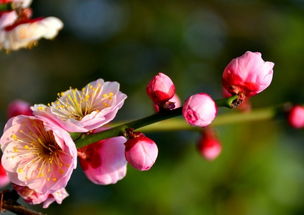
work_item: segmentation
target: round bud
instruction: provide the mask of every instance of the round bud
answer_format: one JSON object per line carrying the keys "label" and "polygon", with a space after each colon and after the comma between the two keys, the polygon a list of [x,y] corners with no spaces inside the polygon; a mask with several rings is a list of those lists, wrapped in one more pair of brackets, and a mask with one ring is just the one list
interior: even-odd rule
{"label": "round bud", "polygon": [[158,73],[157,75],[153,77],[153,78],[148,84],[146,88],[147,93],[150,98],[152,99],[155,104],[159,104],[167,101],[173,97],[175,93],[175,88],[174,84],[170,78],[166,75],[162,73]]}
{"label": "round bud", "polygon": [[131,165],[135,168],[141,171],[145,171],[150,169],[152,167],[156,160],[158,154],[158,150],[157,146],[155,142],[142,134],[135,137],[129,139],[125,144],[126,148],[125,150],[125,154],[126,158],[130,165]]}
{"label": "round bud", "polygon": [[293,107],[292,108],[289,113],[288,117],[288,121],[291,126],[295,128],[303,128],[304,126],[304,106],[297,105]]}
{"label": "round bud", "polygon": [[191,96],[185,101],[182,112],[185,119],[190,125],[202,127],[208,126],[215,119],[217,112],[217,108],[215,103],[213,99],[207,94],[203,93],[199,93]]}

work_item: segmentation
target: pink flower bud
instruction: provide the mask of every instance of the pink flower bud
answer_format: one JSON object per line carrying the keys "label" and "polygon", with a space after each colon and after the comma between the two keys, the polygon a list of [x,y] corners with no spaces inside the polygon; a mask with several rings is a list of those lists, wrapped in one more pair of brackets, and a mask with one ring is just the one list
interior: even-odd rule
{"label": "pink flower bud", "polygon": [[189,97],[185,102],[184,106],[183,107],[183,115],[185,119],[190,125],[202,127],[208,126],[215,119],[217,112],[217,108],[215,103],[213,99],[207,94],[203,93],[199,93]]}
{"label": "pink flower bud", "polygon": [[204,130],[201,138],[199,141],[198,145],[198,149],[202,157],[203,157],[207,160],[211,161],[215,159],[220,155],[222,148],[222,147],[219,140],[216,137],[212,130],[206,129],[208,130]]}
{"label": "pink flower bud", "polygon": [[25,115],[32,116],[32,110],[30,108],[30,104],[22,100],[16,100],[12,102],[8,105],[8,118],[10,118],[19,115]]}
{"label": "pink flower bud", "polygon": [[9,184],[9,179],[7,174],[0,161],[0,188],[4,187]]}
{"label": "pink flower bud", "polygon": [[156,160],[158,153],[158,149],[156,144],[154,141],[147,137],[142,134],[139,135],[134,137],[135,138],[130,138],[125,144],[126,146],[125,155],[128,162],[135,168],[141,171],[146,171],[150,169],[152,167]]}
{"label": "pink flower bud", "polygon": [[[159,112],[161,108],[168,109],[170,110],[175,109],[181,107],[181,102],[177,94],[176,94],[164,104],[160,106],[159,104],[155,104],[153,105],[155,112]],[[171,106],[172,104],[173,108],[171,108]]]}
{"label": "pink flower bud", "polygon": [[223,77],[223,86],[226,91],[225,96],[227,97],[229,94],[234,95],[253,96],[261,92],[267,88],[270,84],[272,80],[274,63],[266,61],[266,62],[261,58],[261,53],[257,52],[252,52],[248,51],[241,56],[234,59],[228,64],[224,70]]}
{"label": "pink flower bud", "polygon": [[147,93],[150,98],[152,99],[155,104],[159,104],[167,101],[173,97],[175,93],[175,88],[174,84],[170,78],[166,75],[162,73],[158,73],[157,75],[153,77],[153,78],[148,84],[146,88]]}
{"label": "pink flower bud", "polygon": [[88,179],[94,183],[103,185],[114,184],[120,180],[125,177],[127,169],[127,162],[124,155],[126,138],[122,137],[114,137],[91,144],[82,148],[78,149],[78,153],[81,166]]}
{"label": "pink flower bud", "polygon": [[297,128],[303,128],[304,126],[304,106],[297,105],[293,107],[292,108],[289,113],[288,118],[289,123],[292,127]]}

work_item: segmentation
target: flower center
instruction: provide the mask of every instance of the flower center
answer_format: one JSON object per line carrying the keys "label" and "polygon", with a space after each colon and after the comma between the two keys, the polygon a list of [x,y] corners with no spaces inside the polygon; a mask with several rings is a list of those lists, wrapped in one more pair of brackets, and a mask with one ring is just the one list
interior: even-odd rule
{"label": "flower center", "polygon": [[90,84],[81,90],[75,89],[71,89],[65,92],[58,93],[59,98],[54,102],[48,105],[53,113],[59,117],[64,120],[70,119],[81,120],[87,115],[95,111],[99,112],[103,109],[111,106],[114,94],[113,92],[105,93],[102,92],[102,86],[100,83],[95,86],[93,86]]}
{"label": "flower center", "polygon": [[[59,175],[64,173],[69,164],[67,164],[65,159],[68,155],[63,151],[57,143],[52,131],[47,131],[44,126],[42,122],[37,120],[31,120],[31,125],[17,131],[19,132],[11,135],[12,140],[16,143],[12,150],[13,154],[11,157],[13,159],[23,159],[28,161],[19,164],[17,169],[17,173],[22,174],[29,174],[31,171],[33,174],[24,176],[27,178],[44,178],[48,180],[57,181]],[[54,173],[54,169],[56,172]]]}

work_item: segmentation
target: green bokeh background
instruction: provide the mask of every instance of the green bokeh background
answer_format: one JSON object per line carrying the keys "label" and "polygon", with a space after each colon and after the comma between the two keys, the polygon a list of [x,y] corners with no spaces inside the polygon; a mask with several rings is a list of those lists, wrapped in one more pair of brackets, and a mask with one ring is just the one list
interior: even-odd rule
{"label": "green bokeh background", "polygon": [[[303,103],[304,99],[303,61],[304,39],[304,0],[259,0],[151,1],[132,0],[128,1],[108,0],[36,0],[33,4],[34,16],[56,16],[63,20],[65,27],[54,41],[41,40],[38,47],[8,54],[0,53],[0,116],[3,128],[6,118],[6,108],[9,102],[17,98],[26,100],[33,104],[50,102],[56,99],[57,92],[65,90],[70,87],[81,87],[90,81],[100,78],[110,81],[118,81],[121,85],[121,90],[128,95],[125,105],[118,114],[117,121],[143,117],[153,112],[151,103],[145,94],[145,87],[150,78],[158,72],[164,72],[174,80],[179,95],[183,99],[194,93],[205,92],[216,98],[221,98],[221,75],[224,68],[231,59],[242,54],[247,50],[262,52],[264,59],[275,62],[273,83],[266,91],[252,99],[254,107],[269,106],[287,101]],[[195,147],[199,134],[191,131],[146,134],[157,142],[159,147],[159,157],[153,168],[147,172],[140,172],[129,167],[126,178],[115,185],[100,186],[90,183],[79,169],[75,171],[67,188],[70,195],[61,205],[54,204],[48,209],[43,211],[49,214],[68,214],[117,215],[125,214],[224,215],[297,215],[304,214],[304,186],[303,131],[290,129],[284,120],[227,125],[215,128],[223,145],[223,151],[220,157],[213,162],[204,161],[196,151]]]}

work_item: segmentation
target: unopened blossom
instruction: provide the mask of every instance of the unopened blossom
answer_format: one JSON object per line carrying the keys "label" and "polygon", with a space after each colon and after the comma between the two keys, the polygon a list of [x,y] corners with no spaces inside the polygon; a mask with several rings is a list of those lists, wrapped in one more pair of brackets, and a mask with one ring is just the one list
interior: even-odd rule
{"label": "unopened blossom", "polygon": [[202,127],[208,126],[215,119],[217,112],[217,108],[215,103],[213,99],[207,94],[203,93],[199,93],[191,96],[185,101],[182,112],[185,119],[190,125]]}
{"label": "unopened blossom", "polygon": [[263,60],[260,52],[252,52],[248,51],[241,56],[234,59],[228,64],[224,70],[223,75],[223,86],[226,91],[225,96],[234,95],[239,95],[244,97],[253,96],[261,92],[267,88],[270,84],[272,80],[274,63]]}
{"label": "unopened blossom", "polygon": [[288,116],[288,121],[291,126],[295,128],[303,128],[304,126],[304,106],[298,105],[295,106],[290,109]]}
{"label": "unopened blossom", "polygon": [[35,117],[20,115],[10,119],[6,124],[3,135],[0,140],[1,148],[3,152],[2,161],[3,166],[7,173],[11,182],[20,186],[26,186],[38,193],[51,193],[65,187],[73,171],[76,167],[77,157],[77,152],[76,147],[69,134],[61,128],[53,124],[47,124]]}
{"label": "unopened blossom", "polygon": [[1,188],[9,184],[9,179],[7,174],[0,161],[0,188]]}
{"label": "unopened blossom", "polygon": [[156,160],[158,155],[158,148],[155,142],[151,139],[147,137],[142,134],[138,135],[130,138],[125,144],[126,145],[125,154],[126,158],[130,165],[137,169],[141,171],[146,171],[150,169],[152,167]]}
{"label": "unopened blossom", "polygon": [[181,103],[180,99],[176,93],[173,97],[163,104],[155,104],[153,105],[155,112],[159,112],[162,109],[168,109],[170,110],[175,109],[181,107]]}
{"label": "unopened blossom", "polygon": [[78,149],[79,160],[82,168],[88,179],[94,183],[103,185],[114,184],[120,180],[125,177],[127,170],[127,162],[124,155],[125,149],[125,145],[126,139],[123,137],[115,137],[113,138],[105,139],[89,145],[82,148]]}
{"label": "unopened blossom", "polygon": [[175,93],[175,88],[174,84],[170,78],[166,75],[162,73],[158,73],[157,75],[153,77],[153,78],[148,84],[146,88],[147,93],[148,95],[152,100],[155,104],[159,104],[163,103],[167,101],[173,97]]}
{"label": "unopened blossom", "polygon": [[76,89],[71,89],[58,94],[59,98],[47,106],[43,105],[36,105],[32,108],[35,115],[45,120],[54,122],[70,132],[86,132],[100,127],[114,119],[118,110],[122,107],[127,96],[119,91],[119,83],[115,82],[105,82],[101,79],[92,82],[80,90]]}
{"label": "unopened blossom", "polygon": [[17,50],[21,48],[29,48],[36,44],[38,40],[42,38],[49,39],[53,39],[57,35],[59,30],[62,29],[63,25],[62,21],[55,17],[49,17],[45,18],[27,19],[18,21],[0,30],[0,49],[3,49],[9,51],[13,50]]}
{"label": "unopened blossom", "polygon": [[205,129],[207,130],[203,130],[201,138],[198,143],[198,148],[199,152],[203,158],[204,157],[207,160],[211,161],[217,158],[220,154],[222,150],[222,147],[220,142],[218,138],[215,136],[214,131],[213,131],[209,129]]}
{"label": "unopened blossom", "polygon": [[19,115],[26,115],[30,116],[32,115],[32,111],[30,107],[30,104],[22,100],[14,100],[16,101],[12,101],[8,106],[8,111],[7,109],[8,114],[8,118],[10,118]]}
{"label": "unopened blossom", "polygon": [[177,94],[173,94],[175,95],[170,99],[167,101],[174,103],[174,107],[175,105],[174,109],[181,107],[181,102],[179,96]]}
{"label": "unopened blossom", "polygon": [[22,186],[16,185],[14,183],[13,187],[17,192],[27,203],[35,205],[38,204],[42,204],[43,202],[43,208],[48,208],[50,204],[54,203],[52,202],[58,202],[56,203],[61,204],[64,199],[69,196],[69,195],[65,189],[63,188],[51,193],[39,193],[31,189],[26,186]]}

